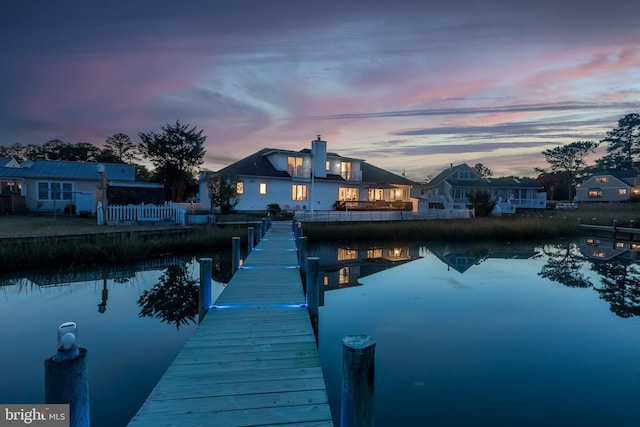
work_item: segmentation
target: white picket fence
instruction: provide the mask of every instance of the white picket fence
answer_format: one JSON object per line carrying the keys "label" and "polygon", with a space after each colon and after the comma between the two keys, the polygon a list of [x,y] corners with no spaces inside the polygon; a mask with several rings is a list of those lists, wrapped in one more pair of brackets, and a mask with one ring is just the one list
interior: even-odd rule
{"label": "white picket fence", "polygon": [[[107,207],[106,218],[106,224],[141,223],[170,223],[183,225],[186,224],[186,218],[187,214],[186,209],[180,206],[172,204],[159,205],[149,204],[117,206],[110,205]],[[99,202],[97,208],[98,225],[104,224],[104,216],[101,202]]]}

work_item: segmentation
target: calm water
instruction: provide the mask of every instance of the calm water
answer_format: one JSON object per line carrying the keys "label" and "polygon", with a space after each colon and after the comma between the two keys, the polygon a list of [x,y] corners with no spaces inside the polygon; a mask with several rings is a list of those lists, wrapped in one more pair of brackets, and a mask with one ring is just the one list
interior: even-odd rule
{"label": "calm water", "polygon": [[[636,420],[635,392],[640,384],[640,268],[629,252],[605,241],[596,246],[571,244],[547,245],[382,246],[373,248],[309,246],[309,255],[320,256],[321,279],[326,289],[320,315],[320,353],[336,426],[339,422],[341,382],[341,338],[349,334],[369,334],[376,340],[375,417],[376,426],[595,426],[633,424]],[[193,320],[177,325],[166,313],[155,313],[157,317],[140,317],[139,298],[167,281],[167,265],[182,264],[188,277],[198,279],[198,263],[167,260],[166,265],[147,266],[136,271],[85,272],[55,277],[31,274],[0,280],[0,334],[3,344],[0,359],[0,403],[42,403],[44,399],[44,360],[55,353],[57,327],[66,320],[78,323],[80,345],[89,350],[92,427],[118,427],[129,421],[195,328]],[[228,278],[228,258],[221,257],[214,272],[214,292],[220,292]],[[181,306],[170,311],[192,313]]]}

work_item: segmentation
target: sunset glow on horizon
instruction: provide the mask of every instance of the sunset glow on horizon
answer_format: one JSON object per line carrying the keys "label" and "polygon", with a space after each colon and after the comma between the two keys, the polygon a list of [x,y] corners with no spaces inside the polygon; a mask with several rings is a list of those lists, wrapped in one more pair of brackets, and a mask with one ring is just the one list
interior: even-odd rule
{"label": "sunset glow on horizon", "polygon": [[572,0],[545,0],[524,4],[494,0],[486,2],[398,0],[296,2],[289,0],[258,2],[248,0],[175,2],[165,0],[103,5],[73,0],[62,4],[39,1],[8,5],[0,20],[5,52],[0,74],[4,88],[0,103],[0,145],[41,144],[57,138],[68,143],[88,142],[102,147],[107,137],[122,131],[138,142],[138,132],[156,131],[175,120],[201,128],[207,137],[204,168],[216,170],[266,147],[298,150],[310,147],[310,141],[320,134],[331,152],[358,158],[420,182],[452,163],[482,163],[497,175],[538,176],[533,167],[546,167],[543,150],[578,140],[600,141],[626,114],[640,112],[640,3],[616,0],[600,4],[579,3]]}

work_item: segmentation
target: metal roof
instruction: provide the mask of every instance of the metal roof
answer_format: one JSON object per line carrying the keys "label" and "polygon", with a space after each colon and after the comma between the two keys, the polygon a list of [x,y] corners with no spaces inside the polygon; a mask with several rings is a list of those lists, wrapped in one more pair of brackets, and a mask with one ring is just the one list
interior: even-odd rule
{"label": "metal roof", "polygon": [[[23,163],[20,168],[0,167],[0,176],[6,177],[42,179],[94,180],[100,180],[100,175],[97,171],[97,167],[98,163],[92,162],[57,161],[45,160],[36,160]],[[135,165],[123,164],[114,164],[104,163],[107,179],[111,181],[135,181]]]}

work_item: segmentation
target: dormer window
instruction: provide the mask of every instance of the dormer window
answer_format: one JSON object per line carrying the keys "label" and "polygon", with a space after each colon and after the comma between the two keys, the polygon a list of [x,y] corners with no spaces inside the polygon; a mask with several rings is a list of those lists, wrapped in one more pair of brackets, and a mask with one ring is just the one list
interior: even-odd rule
{"label": "dormer window", "polygon": [[463,180],[469,180],[470,178],[470,174],[469,170],[462,170],[458,171],[458,179]]}

